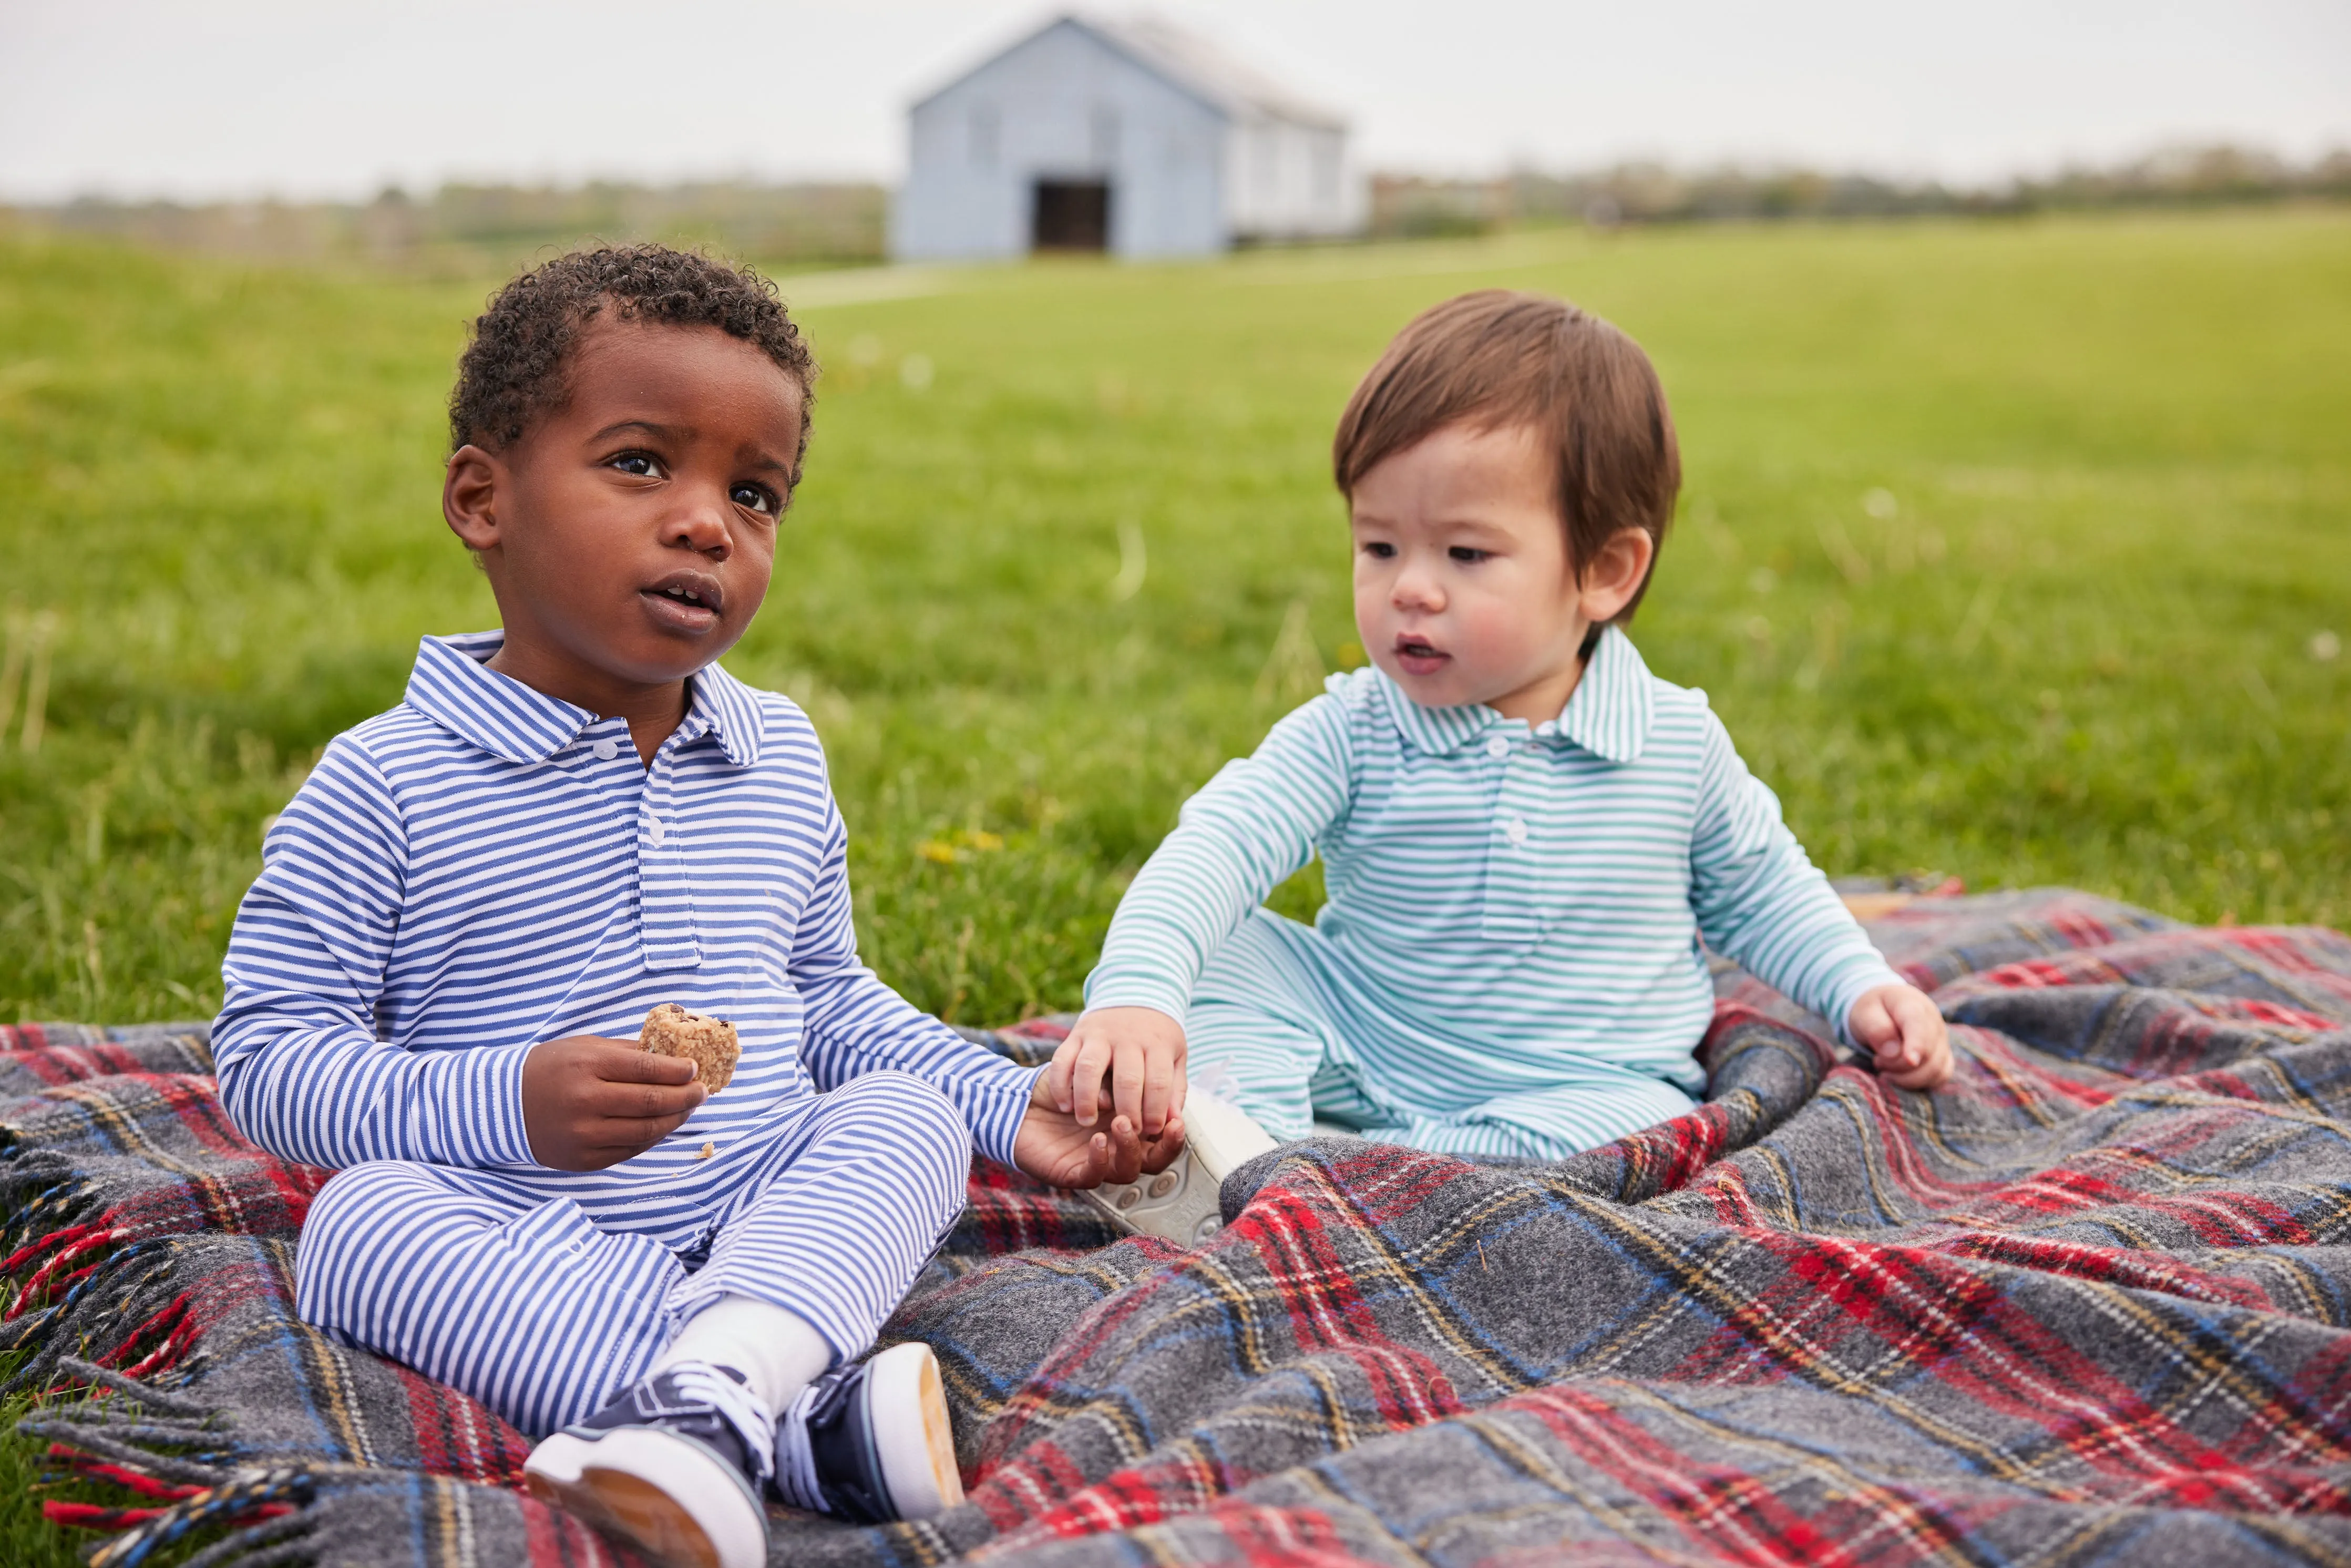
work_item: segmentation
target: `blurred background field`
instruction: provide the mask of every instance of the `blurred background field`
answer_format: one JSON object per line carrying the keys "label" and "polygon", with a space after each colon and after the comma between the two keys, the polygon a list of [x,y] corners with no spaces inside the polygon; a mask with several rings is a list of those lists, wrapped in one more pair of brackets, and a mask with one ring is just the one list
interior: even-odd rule
{"label": "blurred background field", "polygon": [[[771,600],[728,667],[800,699],[831,749],[868,958],[920,1004],[969,1022],[1072,1004],[1121,889],[1196,784],[1361,652],[1353,645],[1342,510],[1326,476],[1329,429],[1354,376],[1417,308],[1489,283],[1560,292],[1626,327],[1656,357],[1676,406],[1689,478],[1635,638],[1664,677],[1704,688],[1819,862],[1834,873],[1944,872],[1976,887],[2072,883],[2194,920],[2351,922],[2351,213],[2294,208],[1836,225],[1533,229],[1464,239],[1242,254],[1213,265],[848,270],[783,278],[824,364],[808,480],[789,520]],[[220,951],[270,815],[337,730],[398,700],[417,635],[490,625],[490,598],[436,512],[444,404],[464,325],[498,278],[254,265],[20,229],[0,238],[0,432],[10,457],[0,581],[15,654],[0,681],[0,1017],[137,1019],[211,1012]],[[1311,873],[1278,895],[1293,914],[1313,906]]]}

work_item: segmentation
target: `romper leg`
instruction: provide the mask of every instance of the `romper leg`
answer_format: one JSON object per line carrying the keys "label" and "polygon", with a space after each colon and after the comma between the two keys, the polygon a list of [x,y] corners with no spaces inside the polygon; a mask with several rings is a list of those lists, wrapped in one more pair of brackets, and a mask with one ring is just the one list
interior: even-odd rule
{"label": "romper leg", "polygon": [[1240,1106],[1269,1135],[1284,1140],[1309,1137],[1318,1108],[1350,1122],[1352,1106],[1323,1102],[1358,1097],[1341,1094],[1353,1062],[1322,1003],[1281,938],[1311,939],[1311,929],[1280,930],[1294,924],[1263,910],[1251,911],[1205,966],[1185,1020],[1188,1075],[1197,1081],[1217,1067],[1232,1075]]}
{"label": "romper leg", "polygon": [[538,1437],[590,1413],[646,1371],[675,1329],[673,1296],[685,1274],[669,1250],[643,1237],[598,1230],[569,1197],[532,1204],[488,1191],[471,1173],[402,1162],[374,1162],[350,1167],[334,1176],[315,1197],[301,1234],[297,1261],[297,1313],[339,1340],[390,1357],[472,1396],[528,1436]]}
{"label": "romper leg", "polygon": [[707,1262],[680,1296],[680,1317],[689,1317],[729,1294],[748,1296],[790,1312],[816,1329],[843,1360],[866,1351],[965,1206],[972,1151],[969,1129],[951,1103],[935,1087],[908,1073],[883,1070],[862,1075],[823,1096],[797,1130],[778,1148],[776,1175],[721,1225]]}
{"label": "romper leg", "polygon": [[1413,1114],[1398,1141],[1429,1151],[1555,1162],[1688,1113],[1696,1103],[1675,1085],[1629,1071],[1603,1071],[1583,1072],[1567,1082],[1515,1095],[1449,1114]]}

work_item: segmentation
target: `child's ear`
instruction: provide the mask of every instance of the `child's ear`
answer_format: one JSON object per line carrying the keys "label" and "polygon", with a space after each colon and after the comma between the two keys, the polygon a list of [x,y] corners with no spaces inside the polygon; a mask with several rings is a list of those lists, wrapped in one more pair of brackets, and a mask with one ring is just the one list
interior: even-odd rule
{"label": "child's ear", "polygon": [[471,444],[462,446],[449,458],[444,475],[444,516],[451,529],[477,559],[500,542],[496,510],[496,491],[504,468],[493,455]]}
{"label": "child's ear", "polygon": [[1614,620],[1634,598],[1646,580],[1655,558],[1656,542],[1646,529],[1629,527],[1617,532],[1594,554],[1582,576],[1581,606],[1585,621],[1596,624]]}

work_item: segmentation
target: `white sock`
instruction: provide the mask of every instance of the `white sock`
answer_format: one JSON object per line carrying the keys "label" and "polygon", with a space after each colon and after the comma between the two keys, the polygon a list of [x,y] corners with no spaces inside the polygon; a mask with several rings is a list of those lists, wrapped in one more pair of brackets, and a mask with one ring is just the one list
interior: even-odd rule
{"label": "white sock", "polygon": [[693,1361],[730,1367],[744,1374],[749,1387],[774,1415],[779,1416],[804,1387],[830,1368],[835,1357],[832,1348],[812,1325],[789,1311],[747,1296],[729,1294],[691,1317],[650,1369],[655,1374],[681,1362]]}

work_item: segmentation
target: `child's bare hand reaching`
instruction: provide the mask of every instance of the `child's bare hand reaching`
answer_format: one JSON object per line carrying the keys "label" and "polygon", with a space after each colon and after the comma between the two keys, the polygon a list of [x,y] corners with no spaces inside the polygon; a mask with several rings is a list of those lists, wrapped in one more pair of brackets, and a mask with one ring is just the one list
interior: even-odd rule
{"label": "child's bare hand reaching", "polygon": [[1131,1119],[1102,1107],[1106,1126],[1081,1125],[1072,1114],[1060,1108],[1052,1095],[1050,1069],[1038,1074],[1032,1089],[1030,1106],[1016,1135],[1013,1162],[1026,1173],[1054,1186],[1071,1189],[1092,1188],[1106,1182],[1125,1183],[1168,1167],[1182,1154],[1185,1145],[1181,1115],[1170,1116],[1156,1139],[1143,1137]]}
{"label": "child's bare hand reaching", "polygon": [[1864,993],[1852,1008],[1847,1030],[1855,1040],[1874,1053],[1878,1072],[1905,1089],[1930,1091],[1949,1081],[1953,1068],[1947,1025],[1935,1004],[1921,991],[1907,984],[1881,986]]}
{"label": "child's bare hand reaching", "polygon": [[1186,1041],[1181,1024],[1167,1015],[1150,1008],[1119,1007],[1087,1011],[1059,1047],[1044,1078],[1053,1104],[1086,1126],[1093,1125],[1102,1092],[1106,1090],[1114,1114],[1127,1117],[1147,1140],[1160,1137],[1169,1119],[1179,1115],[1186,1091]]}
{"label": "child's bare hand reaching", "polygon": [[692,1060],[649,1055],[637,1041],[581,1035],[545,1042],[531,1049],[525,1058],[522,1083],[525,1130],[533,1156],[542,1165],[559,1170],[587,1171],[616,1165],[653,1145],[684,1122],[707,1096]]}
{"label": "child's bare hand reaching", "polygon": [[1072,1189],[1123,1181],[1167,1168],[1183,1150],[1186,1041],[1177,1021],[1148,1008],[1114,1008],[1084,1014],[1035,1083],[1029,1112],[1016,1139],[1015,1159],[1021,1168],[1049,1184]]}

